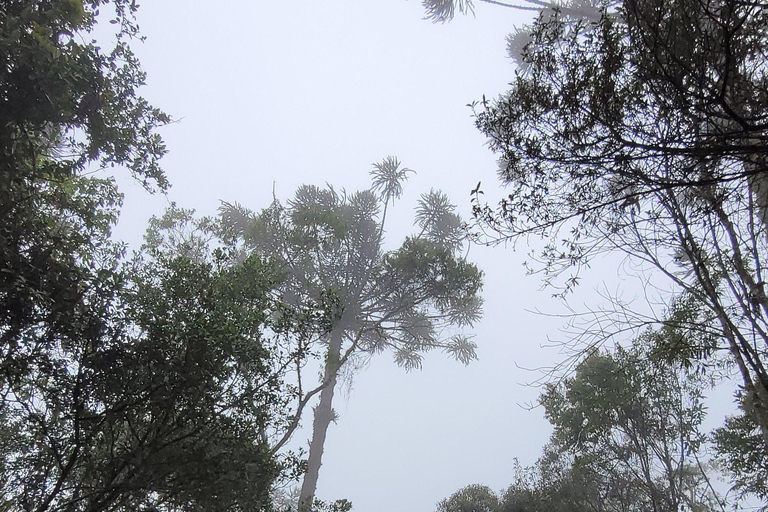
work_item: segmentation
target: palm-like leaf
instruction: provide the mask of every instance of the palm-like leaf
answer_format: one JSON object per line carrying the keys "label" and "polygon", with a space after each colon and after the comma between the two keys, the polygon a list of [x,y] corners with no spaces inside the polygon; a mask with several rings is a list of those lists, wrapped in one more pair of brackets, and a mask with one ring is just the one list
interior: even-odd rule
{"label": "palm-like leaf", "polygon": [[452,20],[455,14],[456,8],[461,14],[470,13],[474,13],[474,7],[471,0],[423,0],[422,3],[425,9],[425,18],[433,21],[443,23]]}
{"label": "palm-like leaf", "polygon": [[373,183],[371,189],[375,192],[379,193],[385,204],[398,198],[402,195],[403,189],[402,183],[408,178],[407,174],[414,171],[407,168],[401,168],[399,160],[396,157],[388,156],[380,163],[374,164],[371,173]]}
{"label": "palm-like leaf", "polygon": [[419,201],[415,217],[415,222],[422,231],[421,236],[441,246],[455,248],[460,247],[465,237],[465,235],[461,219],[454,211],[456,206],[451,204],[447,196],[441,191],[432,190],[427,194],[422,195]]}
{"label": "palm-like leaf", "polygon": [[404,369],[408,372],[412,370],[417,370],[422,368],[423,356],[415,351],[410,349],[401,349],[396,352],[394,358],[396,364]]}
{"label": "palm-like leaf", "polygon": [[462,335],[454,335],[444,349],[444,352],[450,355],[450,356],[466,365],[477,358],[476,351],[477,345],[468,336]]}
{"label": "palm-like leaf", "polygon": [[248,229],[254,223],[254,216],[253,212],[236,202],[230,203],[223,201],[218,209],[222,223],[226,229],[232,229],[236,236],[242,237],[246,234]]}

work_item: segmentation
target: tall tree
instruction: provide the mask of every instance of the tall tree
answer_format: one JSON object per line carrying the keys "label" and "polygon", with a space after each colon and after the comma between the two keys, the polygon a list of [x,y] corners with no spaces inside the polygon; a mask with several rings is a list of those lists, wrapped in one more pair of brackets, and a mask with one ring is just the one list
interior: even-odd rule
{"label": "tall tree", "polygon": [[[592,3],[593,16],[554,9],[544,11],[525,33],[514,36],[510,49],[519,64],[510,90],[498,99],[476,105],[477,124],[499,156],[499,176],[510,192],[495,208],[482,203],[477,192],[475,214],[501,240],[538,234],[547,241],[539,260],[550,282],[564,275],[565,290],[577,283],[579,267],[601,252],[617,250],[657,269],[698,305],[698,317],[680,317],[680,328],[700,333],[688,342],[706,341],[707,346],[689,347],[689,361],[727,354],[724,361],[738,370],[750,413],[768,447],[768,323],[768,300],[764,288],[768,233],[765,190],[768,129],[768,28],[766,3],[729,0],[627,0]],[[659,312],[658,322],[669,322],[664,312]]]}
{"label": "tall tree", "polygon": [[[278,334],[280,327],[270,323],[273,273],[255,257],[235,266],[227,252],[206,252],[202,261],[158,252],[126,264],[123,245],[110,241],[110,230],[118,216],[121,198],[113,180],[91,177],[92,172],[108,166],[124,167],[149,190],[169,186],[158,162],[166,150],[154,129],[169,120],[137,93],[145,77],[128,44],[140,38],[135,20],[136,3],[130,0],[8,0],[0,8],[0,509],[9,511],[256,510],[267,508],[270,484],[281,468],[262,436],[263,430],[283,421],[279,375],[272,370],[269,333]],[[116,40],[93,42],[97,19],[111,19]]]}
{"label": "tall tree", "polygon": [[[81,176],[87,165],[126,165],[146,184],[168,185],[157,163],[165,150],[153,129],[168,120],[166,115],[152,108],[136,93],[144,76],[126,41],[137,35],[132,2],[114,1],[117,41],[106,53],[90,40],[100,6],[107,5],[106,1],[6,1],[0,8],[0,387],[3,428],[0,470],[4,471],[4,501],[14,501],[17,509],[43,509],[52,503],[64,483],[38,486],[37,500],[24,505],[17,501],[42,473],[35,470],[14,472],[12,464],[22,461],[25,427],[45,425],[45,419],[68,413],[70,407],[46,408],[46,399],[81,390],[79,386],[59,389],[52,384],[72,368],[60,354],[72,347],[60,344],[67,338],[83,344],[102,326],[101,309],[112,294],[111,269],[108,264],[100,278],[95,271],[103,259],[112,260],[109,249],[98,249],[108,243],[109,230],[117,215],[121,197],[111,181]],[[83,449],[74,445],[53,445],[59,456]],[[10,475],[28,479],[25,484],[12,485]],[[40,467],[46,466],[41,459],[29,461]],[[39,407],[48,410],[49,417],[35,410]],[[69,471],[66,461],[60,460],[65,473]]]}
{"label": "tall tree", "polygon": [[[465,237],[462,224],[445,195],[435,190],[422,196],[415,216],[420,232],[407,238],[397,250],[384,251],[384,228],[389,206],[402,194],[402,184],[408,173],[395,158],[389,157],[374,167],[372,188],[351,194],[303,185],[285,207],[277,202],[257,215],[237,205],[224,204],[221,217],[249,251],[274,258],[285,271],[286,278],[281,288],[283,300],[297,305],[307,300],[325,304],[332,320],[330,331],[323,341],[323,376],[320,385],[312,392],[321,394],[315,409],[307,472],[304,478],[300,499],[300,510],[310,510],[314,498],[328,425],[335,419],[332,402],[340,372],[352,357],[393,350],[396,363],[408,370],[421,367],[421,352],[440,348],[465,364],[474,358],[474,343],[454,328],[472,325],[481,315],[481,272],[459,254]],[[306,402],[305,398],[296,414],[297,421]]]}

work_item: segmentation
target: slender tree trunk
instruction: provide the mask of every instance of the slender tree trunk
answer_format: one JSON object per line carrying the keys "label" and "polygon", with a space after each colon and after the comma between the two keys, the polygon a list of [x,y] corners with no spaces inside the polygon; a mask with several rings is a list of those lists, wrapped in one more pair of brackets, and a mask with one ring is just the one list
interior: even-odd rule
{"label": "slender tree trunk", "polygon": [[327,431],[329,425],[334,419],[334,414],[332,408],[332,401],[336,385],[344,329],[337,326],[331,333],[329,348],[325,366],[324,379],[329,384],[321,391],[319,404],[314,410],[313,431],[310,445],[307,471],[304,476],[299,501],[299,512],[311,512],[317,485]]}

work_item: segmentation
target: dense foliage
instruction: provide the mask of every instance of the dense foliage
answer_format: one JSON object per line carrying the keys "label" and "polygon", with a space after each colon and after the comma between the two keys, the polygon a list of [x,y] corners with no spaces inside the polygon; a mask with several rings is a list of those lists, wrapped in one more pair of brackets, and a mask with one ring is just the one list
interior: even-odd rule
{"label": "dense foliage", "polygon": [[124,270],[94,269],[86,299],[91,315],[69,321],[67,334],[47,339],[38,327],[25,333],[19,346],[17,372],[7,381],[3,412],[6,421],[2,442],[4,499],[37,510],[134,510],[157,505],[170,510],[257,510],[267,506],[270,484],[280,470],[261,434],[278,415],[280,382],[271,371],[269,356],[260,339],[272,284],[266,277],[257,282],[252,275],[267,275],[256,260],[241,267],[222,268],[222,262],[201,265],[184,258],[147,262],[137,261]]}
{"label": "dense foliage", "polygon": [[0,6],[0,204],[0,308],[3,350],[8,350],[25,328],[44,323],[55,329],[59,321],[75,314],[81,301],[81,283],[95,248],[107,240],[110,225],[116,218],[120,197],[111,181],[84,178],[78,174],[91,164],[126,165],[146,184],[155,183],[163,188],[168,185],[157,163],[165,150],[153,128],[167,121],[166,115],[152,108],[135,93],[144,77],[124,40],[135,34],[131,4],[120,1],[114,5],[117,11],[115,20],[121,28],[113,51],[105,55],[95,43],[81,43],[94,26],[100,3],[69,0],[49,2],[9,1]]}
{"label": "dense foliage", "polygon": [[[767,307],[764,270],[768,244],[766,141],[768,125],[768,21],[765,3],[722,0],[639,0],[571,2],[527,1],[506,7],[540,10],[532,25],[519,28],[508,37],[508,52],[518,65],[510,89],[496,100],[475,104],[476,123],[499,158],[499,177],[509,192],[495,207],[482,202],[480,185],[473,191],[475,213],[484,243],[535,238],[544,239],[544,247],[533,253],[548,285],[560,286],[564,295],[578,283],[580,269],[601,252],[622,251],[637,269],[653,270],[673,283],[664,306],[652,314],[629,311],[622,302],[596,316],[623,331],[656,325],[657,330],[644,338],[653,356],[702,374],[714,369],[739,375],[741,412],[715,434],[716,445],[738,490],[764,497],[768,439]],[[472,9],[472,1],[424,0],[428,17],[441,22]],[[574,335],[586,348],[582,357],[617,334],[599,321]],[[544,403],[558,433],[569,431],[558,422],[569,409],[561,395],[551,393]],[[616,415],[633,399],[615,390],[621,399],[607,408]],[[583,400],[599,401],[603,388],[584,390]],[[596,452],[601,458],[616,451],[602,444]],[[557,459],[568,446],[561,441],[551,453]],[[600,432],[601,444],[613,440],[609,432]],[[674,488],[656,492],[672,500]],[[648,495],[654,509],[667,507]],[[590,429],[599,418],[584,418]],[[596,363],[592,355],[579,368]],[[674,372],[658,374],[662,382]]]}
{"label": "dense foliage", "polygon": [[[465,363],[474,358],[474,343],[460,331],[480,318],[482,273],[461,255],[465,229],[445,195],[436,191],[423,195],[416,213],[417,232],[393,250],[385,250],[385,219],[409,172],[391,157],[374,166],[371,189],[351,194],[304,185],[285,206],[277,202],[258,214],[226,203],[220,219],[193,220],[192,212],[176,209],[152,221],[144,250],[129,260],[109,233],[118,216],[122,198],[113,180],[93,173],[112,167],[127,171],[150,192],[170,186],[158,163],[166,150],[156,129],[170,119],[139,96],[145,76],[129,45],[140,40],[134,0],[5,0],[0,6],[0,511],[272,510],[274,480],[307,471],[298,501],[302,509],[350,510],[345,500],[325,505],[313,499],[336,386],[357,360],[388,350],[405,370],[420,368],[424,351],[439,349]],[[631,349],[586,353],[574,374],[547,388],[540,401],[555,432],[535,466],[519,469],[512,486],[500,495],[481,485],[466,487],[437,505],[441,512],[712,510],[728,506],[710,485],[711,469],[700,456],[708,440],[698,431],[704,415],[699,375],[714,366],[740,375],[740,411],[713,435],[721,461],[739,491],[768,499],[768,301],[765,272],[768,243],[768,67],[768,5],[755,0],[636,0],[557,3],[532,0],[523,5],[480,0],[521,9],[543,8],[533,25],[510,36],[509,51],[519,64],[509,91],[496,100],[475,104],[476,122],[500,157],[499,176],[510,192],[495,207],[482,203],[477,185],[474,207],[479,224],[498,241],[535,234],[547,241],[538,258],[548,283],[575,287],[579,269],[600,252],[618,250],[669,278],[675,289],[663,310]],[[299,424],[304,408],[318,394],[308,464],[279,454]],[[471,0],[424,0],[427,17],[441,22],[474,9]],[[306,390],[301,373],[312,354],[323,362],[319,384]],[[96,27],[107,20],[114,34],[108,49],[93,39]],[[597,330],[591,348],[611,334]]]}
{"label": "dense foliage", "polygon": [[[0,509],[10,511],[193,510],[263,510],[269,507],[270,485],[284,468],[271,451],[264,432],[284,423],[280,373],[273,368],[271,338],[287,330],[270,322],[276,274],[256,256],[236,264],[227,249],[208,250],[202,260],[159,250],[125,261],[123,246],[110,240],[110,230],[118,216],[121,199],[113,180],[90,176],[103,167],[127,168],[148,190],[169,186],[158,163],[165,150],[155,129],[169,118],[137,95],[145,77],[128,44],[138,39],[134,1],[9,0],[0,5],[0,364]],[[91,37],[97,22],[108,20],[114,25],[115,45],[105,52]]]}

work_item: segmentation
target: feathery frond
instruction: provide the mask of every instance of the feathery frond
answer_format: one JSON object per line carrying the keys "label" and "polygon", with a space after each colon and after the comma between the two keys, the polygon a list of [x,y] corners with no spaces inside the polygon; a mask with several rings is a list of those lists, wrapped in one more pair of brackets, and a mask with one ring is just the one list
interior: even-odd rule
{"label": "feathery frond", "polygon": [[422,231],[422,236],[439,245],[454,248],[461,246],[465,236],[461,218],[454,212],[455,207],[442,191],[432,189],[428,194],[423,194],[419,201],[415,217],[415,222]]}
{"label": "feathery frond", "polygon": [[222,223],[225,228],[233,230],[236,235],[242,237],[246,234],[248,228],[253,224],[255,217],[253,212],[236,202],[232,203],[222,201],[218,209]]}
{"label": "feathery frond", "polygon": [[474,15],[474,7],[471,0],[423,0],[422,3],[426,11],[425,18],[435,22],[443,23],[452,20],[454,17],[456,9],[462,14],[470,13]]}
{"label": "feathery frond", "polygon": [[398,198],[402,195],[403,189],[403,182],[407,180],[409,172],[414,173],[416,172],[407,168],[400,168],[400,162],[396,157],[388,156],[380,163],[373,164],[374,169],[370,173],[373,183],[371,189],[375,192],[379,193],[385,204]]}

